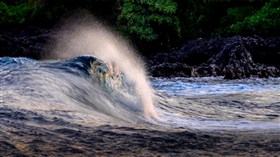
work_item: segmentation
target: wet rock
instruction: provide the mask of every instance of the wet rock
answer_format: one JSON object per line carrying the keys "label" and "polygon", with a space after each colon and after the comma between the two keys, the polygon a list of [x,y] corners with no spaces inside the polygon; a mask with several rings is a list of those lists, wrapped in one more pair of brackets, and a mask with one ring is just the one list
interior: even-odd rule
{"label": "wet rock", "polygon": [[214,64],[207,65],[205,64],[194,68],[193,73],[193,75],[191,76],[196,77],[203,77],[207,76],[205,77],[216,76],[220,76],[222,73],[221,68]]}
{"label": "wet rock", "polygon": [[215,55],[212,56],[208,61],[209,64],[214,64],[223,69],[225,78],[228,79],[235,79],[246,78],[251,76],[250,72],[251,72],[254,66],[254,63],[251,56],[250,52],[246,49],[240,36],[234,36],[224,45],[222,50]]}
{"label": "wet rock", "polygon": [[193,72],[193,68],[192,67],[182,63],[162,63],[160,64],[152,67],[152,75],[157,77],[161,76],[165,76],[172,77],[179,75],[185,77],[191,77]]}
{"label": "wet rock", "polygon": [[263,39],[263,38],[256,36],[252,36],[254,37],[243,37],[244,45],[249,52],[250,52],[255,63],[260,63],[270,65],[275,65],[279,66],[280,64],[279,60],[280,56],[280,37],[271,37],[267,39]]}
{"label": "wet rock", "polygon": [[[247,37],[233,36],[234,37],[223,38],[219,37],[213,38],[201,38],[189,41],[177,52],[161,53],[151,57],[151,73],[155,76],[192,76],[196,77],[215,76],[223,76],[227,79],[238,79],[252,77],[280,77],[280,61],[279,63],[280,55],[280,37],[271,37],[266,39],[256,36]],[[193,70],[182,70],[182,67],[186,67]],[[184,66],[177,66],[182,65]]]}
{"label": "wet rock", "polygon": [[37,59],[42,58],[40,57],[44,55],[43,53],[43,49],[45,44],[49,38],[50,34],[48,30],[35,27],[29,27],[22,30],[15,29],[1,30],[0,35],[0,57],[4,56],[19,57],[28,57]]}

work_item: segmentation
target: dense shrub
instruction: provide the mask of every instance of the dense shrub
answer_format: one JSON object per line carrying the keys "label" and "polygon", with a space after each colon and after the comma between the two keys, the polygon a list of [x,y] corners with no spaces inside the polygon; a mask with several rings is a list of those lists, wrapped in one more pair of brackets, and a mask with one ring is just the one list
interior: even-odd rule
{"label": "dense shrub", "polygon": [[212,35],[234,35],[232,34],[248,35],[257,34],[262,36],[279,35],[280,28],[279,19],[280,5],[279,0],[246,1],[226,0],[78,0],[2,0],[0,3],[0,24],[12,25],[31,24],[52,25],[63,18],[81,11],[92,13],[104,22],[108,23],[112,26],[116,27],[121,33],[129,37],[138,47],[164,47],[169,49],[178,46],[185,40],[190,38],[207,36]]}
{"label": "dense shrub", "polygon": [[264,5],[261,9],[257,11],[251,16],[246,17],[244,20],[231,25],[229,28],[229,32],[236,34],[256,34],[266,36],[271,34],[278,35],[280,34],[280,5],[279,0],[271,0],[270,2]]}
{"label": "dense shrub", "polygon": [[0,23],[23,23],[30,19],[28,19],[28,15],[30,15],[31,10],[28,5],[28,2],[24,2],[13,5],[5,4],[7,3],[3,2],[4,1],[0,2]]}
{"label": "dense shrub", "polygon": [[157,0],[159,1],[151,0],[137,0],[133,1],[129,0],[123,0],[123,8],[118,18],[118,26],[121,31],[124,32],[130,36],[139,40],[146,41],[153,41],[159,39],[163,42],[169,42],[163,40],[168,40],[168,37],[174,35],[178,37],[181,30],[178,18],[175,14],[177,10],[177,4],[171,0]]}
{"label": "dense shrub", "polygon": [[227,10],[227,15],[226,15],[221,18],[219,28],[216,29],[215,34],[227,34],[232,33],[232,31],[230,27],[234,24],[244,21],[245,18],[249,16],[250,16],[256,12],[256,9],[254,7],[250,6],[243,6],[245,7],[241,7],[229,8]]}
{"label": "dense shrub", "polygon": [[78,12],[83,11],[93,13],[99,17],[104,17],[105,20],[111,21],[116,15],[112,16],[114,13],[115,1],[86,0],[78,0],[80,1],[74,0],[2,0],[0,3],[0,23],[11,24],[22,24],[28,22],[30,22],[38,24],[42,23],[43,24],[50,24],[54,23],[58,21],[62,18],[69,15],[70,16]]}
{"label": "dense shrub", "polygon": [[177,0],[178,6],[178,10],[177,14],[180,20],[181,28],[182,28],[181,35],[184,37],[190,37],[199,36],[204,34],[210,30],[209,26],[211,25],[209,21],[211,17],[211,11],[208,7],[207,9],[207,5],[206,1],[202,0]]}

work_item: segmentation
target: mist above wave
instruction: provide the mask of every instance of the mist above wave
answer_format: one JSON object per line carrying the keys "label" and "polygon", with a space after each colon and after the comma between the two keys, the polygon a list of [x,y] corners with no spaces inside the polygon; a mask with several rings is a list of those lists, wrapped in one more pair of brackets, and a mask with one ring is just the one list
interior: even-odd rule
{"label": "mist above wave", "polygon": [[141,58],[136,52],[134,48],[123,38],[116,33],[114,31],[97,20],[93,16],[86,14],[88,15],[78,15],[69,19],[65,20],[61,26],[57,31],[54,40],[49,43],[48,50],[50,52],[47,58],[55,58],[65,59],[77,56],[86,55],[96,56],[105,62],[111,65],[118,67],[121,72],[124,73],[129,83],[136,92],[136,94],[140,99],[139,105],[142,109],[144,113],[147,117],[155,118],[157,119],[158,117],[154,109],[152,94],[153,96],[153,90],[146,75],[145,66]]}

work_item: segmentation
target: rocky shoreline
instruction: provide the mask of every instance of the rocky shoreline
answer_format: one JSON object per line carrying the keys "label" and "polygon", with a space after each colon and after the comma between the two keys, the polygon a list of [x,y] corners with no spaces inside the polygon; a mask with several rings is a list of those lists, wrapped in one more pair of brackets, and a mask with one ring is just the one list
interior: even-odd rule
{"label": "rocky shoreline", "polygon": [[41,59],[45,52],[44,48],[51,35],[50,31],[47,29],[40,28],[36,27],[28,27],[23,29],[21,28],[16,28],[6,29],[8,28],[1,29],[0,34],[0,57],[6,56],[13,57],[29,57],[35,59]]}
{"label": "rocky shoreline", "polygon": [[150,70],[153,76],[176,77],[199,77],[220,76],[224,76],[225,79],[239,79],[253,77],[258,77],[262,78],[271,77],[280,77],[280,37],[271,37],[266,39],[256,36],[245,37],[237,36],[224,38],[220,37],[201,38],[188,41],[180,50],[166,53],[159,53],[149,58]]}
{"label": "rocky shoreline", "polygon": [[[280,77],[280,36],[270,37],[265,39],[258,36],[251,36],[247,37],[237,36],[232,37],[216,37],[200,38],[188,41],[179,50],[172,52],[158,53],[148,58],[148,70],[151,75],[157,77],[197,77],[222,76],[226,79],[239,79],[253,77],[265,78],[268,77]],[[6,56],[17,57],[28,57],[36,59],[42,59],[47,52],[45,45],[52,37],[52,32],[47,29],[43,29],[35,27],[28,27],[24,29],[15,29],[1,30],[0,35],[0,57]]]}

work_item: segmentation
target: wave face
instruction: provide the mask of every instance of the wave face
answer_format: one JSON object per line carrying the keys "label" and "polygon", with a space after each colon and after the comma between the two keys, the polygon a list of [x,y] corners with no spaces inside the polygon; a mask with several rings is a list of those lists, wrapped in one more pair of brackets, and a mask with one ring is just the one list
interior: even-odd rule
{"label": "wave face", "polygon": [[113,118],[117,118],[126,121],[134,121],[143,118],[143,109],[139,104],[139,99],[135,94],[135,92],[125,80],[125,76],[108,65],[101,60],[91,56],[81,56],[69,60],[57,61],[37,61],[25,58],[0,58],[1,70],[1,96],[2,103],[22,108],[33,108],[39,110],[53,110],[57,109],[62,110],[75,110],[88,113],[92,115],[97,114],[105,115]]}
{"label": "wave face", "polygon": [[111,123],[116,124],[128,122],[132,124],[145,122],[152,126],[158,126],[172,128],[223,130],[239,129],[252,130],[256,128],[262,129],[279,129],[279,118],[280,92],[279,79],[259,80],[223,81],[225,80],[214,78],[195,79],[173,78],[169,79],[153,78],[152,83],[155,89],[155,95],[150,95],[154,99],[156,107],[156,113],[160,115],[160,119],[154,119],[150,118],[145,115],[145,109],[139,96],[124,74],[119,71],[117,67],[114,67],[93,56],[81,56],[66,60],[37,61],[26,58],[1,58],[1,103],[10,107],[39,111],[52,116],[59,114],[62,118],[67,118],[71,121],[83,122],[97,124],[106,124]]}
{"label": "wave face", "polygon": [[114,67],[95,57],[89,56],[80,56],[67,60],[58,60],[38,61],[26,58],[0,58],[0,85],[1,89],[0,98],[0,156],[45,156],[49,155],[60,156],[112,156],[152,156],[156,155],[185,156],[225,156],[229,155],[236,156],[277,156],[279,152],[279,136],[280,130],[279,126],[280,92],[279,78],[273,79],[226,81],[220,78],[151,78],[151,82],[154,88],[154,94],[149,96],[154,98],[155,110],[161,119],[154,119],[146,116],[140,97],[131,82],[126,80],[126,75],[120,72]]}

